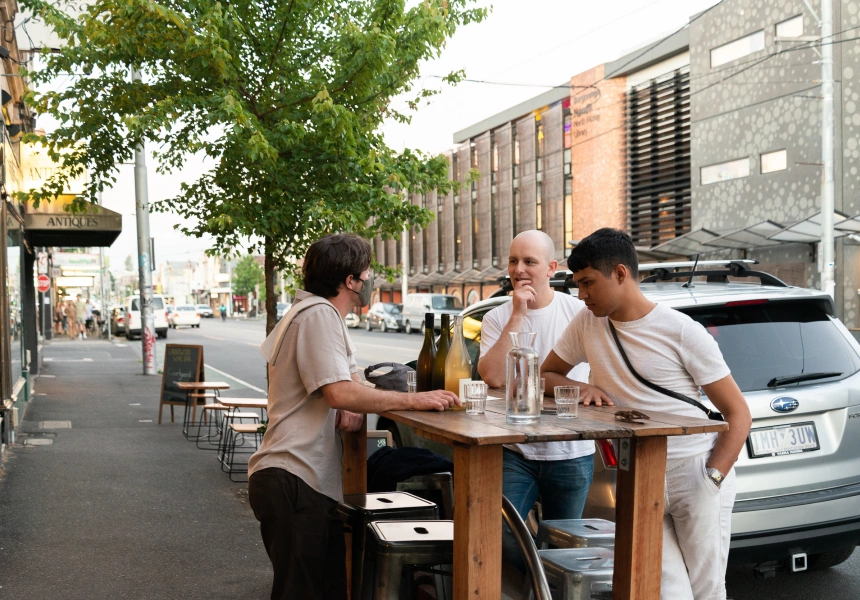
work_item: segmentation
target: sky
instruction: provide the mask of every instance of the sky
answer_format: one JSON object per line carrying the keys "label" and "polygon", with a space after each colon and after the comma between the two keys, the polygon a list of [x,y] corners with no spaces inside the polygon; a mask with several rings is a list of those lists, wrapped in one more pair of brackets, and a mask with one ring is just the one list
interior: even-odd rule
{"label": "sky", "polygon": [[[461,28],[448,42],[440,57],[423,65],[416,89],[423,87],[442,90],[416,112],[408,125],[387,121],[382,129],[388,145],[397,151],[410,147],[434,154],[453,147],[453,133],[546,91],[551,87],[569,82],[570,77],[603,63],[614,60],[682,27],[691,16],[716,4],[716,0],[613,0],[609,2],[587,2],[580,0],[493,0],[478,0],[476,5],[491,7],[492,11],[484,22]],[[116,185],[102,195],[105,207],[123,214],[123,232],[106,252],[112,270],[123,270],[126,256],[136,257],[137,247],[133,165],[121,165]],[[177,215],[154,213],[150,215],[151,236],[155,238],[155,261],[192,261],[213,244],[210,239],[187,238],[173,228],[182,221]],[[205,169],[201,161],[193,160],[180,172],[169,175],[157,175],[152,155],[147,157],[149,200],[153,202],[176,194],[182,181],[195,181]],[[486,83],[464,82],[455,87],[442,86],[438,78],[458,69],[464,69],[468,78]],[[28,32],[40,43],[38,25],[28,23]],[[414,92],[394,101],[397,108],[405,110],[406,97],[413,98]],[[36,125],[50,131],[53,124],[43,116]]]}

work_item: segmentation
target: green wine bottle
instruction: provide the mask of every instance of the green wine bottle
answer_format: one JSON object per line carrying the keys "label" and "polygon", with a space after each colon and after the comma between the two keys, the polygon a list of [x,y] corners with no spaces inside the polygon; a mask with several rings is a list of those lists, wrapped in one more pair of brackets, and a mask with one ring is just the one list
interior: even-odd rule
{"label": "green wine bottle", "polygon": [[436,355],[434,363],[432,380],[433,390],[440,390],[445,389],[445,367],[450,345],[450,316],[444,313],[441,317],[441,328],[440,337],[438,342]]}
{"label": "green wine bottle", "polygon": [[417,392],[433,391],[433,371],[437,350],[434,335],[434,317],[433,313],[425,313],[425,335],[424,342],[418,357],[417,364]]}

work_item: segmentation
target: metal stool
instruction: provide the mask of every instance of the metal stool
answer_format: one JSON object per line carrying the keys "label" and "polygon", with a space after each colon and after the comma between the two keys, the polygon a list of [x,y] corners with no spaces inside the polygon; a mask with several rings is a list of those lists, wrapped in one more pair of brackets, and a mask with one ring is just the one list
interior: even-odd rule
{"label": "metal stool", "polygon": [[453,519],[453,477],[451,472],[441,472],[432,474],[414,476],[403,482],[398,482],[396,487],[397,491],[409,492],[427,500],[434,501],[439,497],[440,517],[447,520]]}
{"label": "metal stool", "polygon": [[[553,549],[539,551],[548,582],[562,592],[561,600],[589,600],[592,595],[592,590],[595,584],[611,584],[613,576],[614,558],[614,552],[610,549],[596,547],[588,548]],[[600,586],[605,589],[605,585]]]}
{"label": "metal stool", "polygon": [[371,522],[393,520],[429,520],[438,518],[438,509],[434,503],[405,492],[390,492],[388,493],[379,493],[348,495],[344,497],[344,502],[338,505],[338,511],[348,531],[352,532],[352,561],[351,598],[357,600],[360,596],[362,588],[362,579],[364,572],[364,560],[368,527]]}
{"label": "metal stool", "polygon": [[566,519],[562,520],[545,520],[540,522],[537,535],[537,545],[540,550],[550,547],[561,548],[601,547],[610,549],[614,548],[615,532],[615,523],[601,519]]}
{"label": "metal stool", "polygon": [[[403,576],[404,568],[412,566],[430,567],[438,565],[451,565],[453,561],[453,521],[384,521],[371,523],[368,527],[368,540],[361,600],[398,600],[411,597],[411,579]],[[440,595],[437,584],[437,597],[445,597]]]}

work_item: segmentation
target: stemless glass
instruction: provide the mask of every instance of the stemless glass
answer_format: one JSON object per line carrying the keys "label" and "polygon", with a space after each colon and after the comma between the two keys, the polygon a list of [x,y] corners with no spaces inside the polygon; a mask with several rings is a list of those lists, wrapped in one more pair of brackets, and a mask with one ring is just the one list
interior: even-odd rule
{"label": "stemless glass", "polygon": [[570,419],[578,417],[578,407],[580,392],[579,386],[555,386],[555,401],[557,409],[557,417]]}
{"label": "stemless glass", "polygon": [[487,393],[488,387],[486,383],[480,382],[470,382],[465,385],[465,401],[466,413],[472,415],[479,415],[485,413],[487,398]]}
{"label": "stemless glass", "polygon": [[417,374],[415,370],[407,372],[407,393],[415,393],[417,390]]}

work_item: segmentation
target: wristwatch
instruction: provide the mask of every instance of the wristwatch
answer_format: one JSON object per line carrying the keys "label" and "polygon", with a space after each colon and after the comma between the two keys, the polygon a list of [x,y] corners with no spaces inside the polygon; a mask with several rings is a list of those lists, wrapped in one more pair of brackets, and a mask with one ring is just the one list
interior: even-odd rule
{"label": "wristwatch", "polygon": [[722,472],[715,468],[711,467],[706,469],[706,473],[708,476],[714,483],[719,488],[725,477]]}

